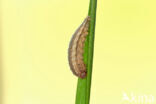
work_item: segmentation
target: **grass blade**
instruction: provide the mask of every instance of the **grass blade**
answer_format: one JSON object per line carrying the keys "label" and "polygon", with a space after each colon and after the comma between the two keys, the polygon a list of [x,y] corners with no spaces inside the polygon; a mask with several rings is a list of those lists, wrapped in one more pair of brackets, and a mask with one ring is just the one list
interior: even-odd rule
{"label": "grass blade", "polygon": [[79,77],[78,81],[77,86],[76,101],[75,104],[89,104],[90,98],[91,81],[92,77],[92,67],[93,59],[94,43],[94,38],[95,28],[96,14],[96,10],[97,0],[90,0],[89,11],[88,15],[92,18],[91,19],[89,29],[89,33],[85,43],[84,51],[85,49],[84,56],[84,61],[87,67],[87,77],[84,79],[80,79]]}

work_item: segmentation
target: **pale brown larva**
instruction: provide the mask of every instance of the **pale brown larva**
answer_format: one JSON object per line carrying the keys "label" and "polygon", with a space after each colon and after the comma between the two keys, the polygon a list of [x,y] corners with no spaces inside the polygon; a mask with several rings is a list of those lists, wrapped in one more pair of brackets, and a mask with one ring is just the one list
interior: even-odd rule
{"label": "pale brown larva", "polygon": [[75,75],[81,78],[85,78],[87,73],[86,65],[85,64],[83,60],[84,46],[84,42],[85,44],[86,37],[88,34],[88,30],[90,21],[90,17],[88,15],[83,22],[73,35],[72,39],[71,39],[68,51],[68,57],[70,68]]}

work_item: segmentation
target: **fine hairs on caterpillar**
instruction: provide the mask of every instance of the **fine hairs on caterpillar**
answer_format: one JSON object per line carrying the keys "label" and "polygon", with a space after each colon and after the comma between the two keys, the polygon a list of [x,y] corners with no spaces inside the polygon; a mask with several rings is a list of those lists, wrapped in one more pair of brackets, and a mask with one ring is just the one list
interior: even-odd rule
{"label": "fine hairs on caterpillar", "polygon": [[88,15],[80,26],[75,32],[76,33],[74,33],[69,45],[68,54],[69,65],[71,70],[72,70],[73,74],[81,78],[85,78],[87,74],[87,71],[86,66],[83,60],[84,46],[84,42],[85,44],[86,37],[88,34],[88,30],[90,21],[90,17]]}

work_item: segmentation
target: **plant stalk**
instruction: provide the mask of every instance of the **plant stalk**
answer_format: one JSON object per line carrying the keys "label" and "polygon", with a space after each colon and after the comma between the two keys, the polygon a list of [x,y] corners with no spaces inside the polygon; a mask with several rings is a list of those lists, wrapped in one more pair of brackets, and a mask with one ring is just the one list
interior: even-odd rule
{"label": "plant stalk", "polygon": [[90,2],[88,14],[90,17],[91,18],[89,28],[88,34],[87,38],[85,42],[84,53],[84,61],[87,67],[87,74],[86,78],[83,79],[79,78],[78,79],[77,88],[76,99],[75,104],[89,104],[90,100],[90,92],[91,88],[92,72],[93,57],[94,47],[94,38],[95,30],[96,16],[96,12],[97,0],[90,0]]}

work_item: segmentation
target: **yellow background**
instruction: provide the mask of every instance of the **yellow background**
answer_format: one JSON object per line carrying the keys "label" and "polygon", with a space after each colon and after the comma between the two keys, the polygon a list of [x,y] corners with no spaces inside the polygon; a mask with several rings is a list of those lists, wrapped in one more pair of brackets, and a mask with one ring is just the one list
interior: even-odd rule
{"label": "yellow background", "polygon": [[[69,68],[67,58],[67,50],[70,39],[75,30],[87,15],[88,11],[89,0],[1,0],[0,3],[0,52],[1,64],[0,62],[1,90],[1,104],[74,104],[77,84],[77,78],[73,76]],[[137,95],[141,95],[145,94],[149,95],[151,94],[156,97],[156,45],[156,0],[99,0],[97,6],[97,19],[96,26],[94,60],[91,96],[91,104],[121,104],[123,92],[129,94],[133,92]]]}

